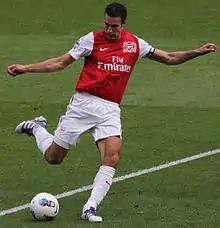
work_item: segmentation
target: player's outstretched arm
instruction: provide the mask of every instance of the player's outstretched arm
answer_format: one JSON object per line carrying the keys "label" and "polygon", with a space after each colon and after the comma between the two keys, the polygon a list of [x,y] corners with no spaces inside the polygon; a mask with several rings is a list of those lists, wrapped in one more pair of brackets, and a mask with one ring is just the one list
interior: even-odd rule
{"label": "player's outstretched arm", "polygon": [[180,64],[197,57],[200,56],[207,54],[211,52],[215,52],[216,50],[216,45],[214,44],[208,43],[203,46],[197,49],[193,50],[186,51],[172,52],[167,52],[156,49],[154,52],[153,56],[151,58],[152,60],[163,63],[169,65],[175,65]]}
{"label": "player's outstretched arm", "polygon": [[9,66],[8,69],[8,74],[12,76],[15,76],[23,74],[29,72],[41,73],[44,72],[53,72],[61,70],[65,68],[74,61],[73,57],[68,53],[65,54],[65,55],[55,58],[49,59],[45,61],[38,63],[31,64],[27,65],[14,64]]}

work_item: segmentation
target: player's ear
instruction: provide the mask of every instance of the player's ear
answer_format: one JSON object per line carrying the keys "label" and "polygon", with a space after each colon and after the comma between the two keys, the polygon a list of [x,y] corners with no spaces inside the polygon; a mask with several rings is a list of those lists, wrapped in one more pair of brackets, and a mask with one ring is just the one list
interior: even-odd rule
{"label": "player's ear", "polygon": [[126,18],[122,24],[123,27],[127,22]]}

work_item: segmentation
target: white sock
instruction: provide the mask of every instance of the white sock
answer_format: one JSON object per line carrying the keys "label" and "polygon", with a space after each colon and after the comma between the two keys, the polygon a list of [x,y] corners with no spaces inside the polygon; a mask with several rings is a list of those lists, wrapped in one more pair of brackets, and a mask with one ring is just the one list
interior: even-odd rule
{"label": "white sock", "polygon": [[83,212],[91,207],[93,207],[96,209],[97,207],[101,202],[104,198],[108,192],[112,183],[112,179],[113,179],[115,173],[115,169],[109,166],[101,166],[94,180],[94,184],[90,197],[87,202],[84,206],[83,208]]}
{"label": "white sock", "polygon": [[49,147],[52,143],[53,142],[53,138],[54,136],[47,132],[47,131],[44,127],[38,126],[36,127],[34,127],[33,131],[34,137],[35,135],[37,145],[41,152],[44,154],[44,153]]}

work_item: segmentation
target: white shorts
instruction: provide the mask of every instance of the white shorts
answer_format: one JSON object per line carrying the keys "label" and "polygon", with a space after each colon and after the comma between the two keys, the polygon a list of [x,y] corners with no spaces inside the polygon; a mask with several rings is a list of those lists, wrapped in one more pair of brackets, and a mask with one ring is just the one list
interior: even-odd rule
{"label": "white shorts", "polygon": [[120,108],[118,104],[110,101],[105,100],[85,92],[76,92],[72,97],[66,111],[65,115],[61,116],[56,130],[54,139],[55,143],[59,145],[64,148],[68,149],[70,145],[75,145],[79,139],[81,134],[89,130],[92,134],[95,141],[112,136],[121,136],[121,127],[120,112]]}

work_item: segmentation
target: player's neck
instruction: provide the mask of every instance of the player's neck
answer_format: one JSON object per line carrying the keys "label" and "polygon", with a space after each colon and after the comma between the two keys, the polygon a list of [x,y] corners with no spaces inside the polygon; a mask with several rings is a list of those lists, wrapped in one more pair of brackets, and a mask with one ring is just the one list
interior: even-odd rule
{"label": "player's neck", "polygon": [[124,31],[124,28],[122,28],[121,32],[117,38],[115,39],[109,39],[106,33],[104,31],[106,38],[110,41],[115,42],[121,39],[122,35]]}

